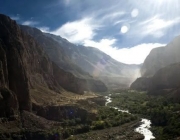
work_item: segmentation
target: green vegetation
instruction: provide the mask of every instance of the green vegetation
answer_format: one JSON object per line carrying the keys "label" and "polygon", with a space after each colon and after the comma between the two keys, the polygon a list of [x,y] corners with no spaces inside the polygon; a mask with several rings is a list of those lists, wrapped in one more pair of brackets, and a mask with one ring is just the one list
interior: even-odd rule
{"label": "green vegetation", "polygon": [[171,139],[180,136],[180,116],[179,118],[180,112],[180,104],[174,101],[166,96],[151,96],[144,92],[129,91],[125,91],[119,94],[112,94],[112,103],[109,104],[109,106],[116,106],[123,109],[127,109],[133,114],[137,114],[141,116],[144,116],[150,119],[152,123],[153,127],[152,128],[153,134],[155,135],[156,139],[166,140],[167,139]]}
{"label": "green vegetation", "polygon": [[121,125],[132,121],[137,120],[137,117],[133,115],[126,113],[119,112],[119,111],[113,108],[106,107],[103,107],[99,108],[99,109],[97,117],[97,120],[92,122],[91,127],[93,130],[107,128],[112,126],[113,127]]}
{"label": "green vegetation", "polygon": [[64,138],[66,138],[72,135],[74,135],[84,133],[95,130],[99,130],[111,127],[119,126],[129,122],[137,120],[137,116],[131,114],[119,112],[119,111],[113,108],[105,107],[99,107],[98,110],[96,118],[93,120],[89,120],[91,119],[86,120],[86,122],[81,122],[81,120],[80,118],[76,118],[71,120],[64,120],[63,123],[63,131],[60,133],[62,133]]}

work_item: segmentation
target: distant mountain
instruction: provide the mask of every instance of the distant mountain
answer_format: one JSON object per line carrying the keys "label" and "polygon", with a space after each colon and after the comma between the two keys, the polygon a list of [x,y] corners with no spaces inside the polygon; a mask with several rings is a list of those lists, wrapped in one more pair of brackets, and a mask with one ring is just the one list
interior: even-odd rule
{"label": "distant mountain", "polygon": [[39,30],[35,28],[33,28],[26,26],[20,26],[22,30],[23,30],[34,38],[43,48],[48,55],[51,60],[58,65],[58,66],[66,71],[68,71],[77,76],[80,77],[93,78],[88,73],[84,71],[79,67],[73,63],[72,62],[68,54],[67,50],[63,48],[60,44],[52,39],[53,38],[48,37],[43,33]]}
{"label": "distant mountain", "polygon": [[145,60],[143,64],[141,69],[141,73],[142,77],[150,77],[152,76],[160,69],[171,64],[180,62],[180,54],[179,56],[180,50],[180,36],[177,36],[174,40],[170,42],[167,46],[163,47],[156,48],[152,50]]}
{"label": "distant mountain", "polygon": [[130,84],[136,77],[139,72],[140,65],[129,65],[121,63],[113,59],[109,56],[99,50],[95,48],[82,46],[80,45],[76,45],[59,36],[57,36],[47,33],[42,33],[40,30],[26,26],[21,26],[22,29],[31,35],[40,43],[48,54],[51,60],[54,62],[60,67],[66,70],[68,70],[72,73],[78,76],[85,77],[83,76],[89,77],[90,75],[95,78],[102,80],[109,88],[113,88],[128,87]]}
{"label": "distant mountain", "polygon": [[87,47],[79,45],[78,46],[69,42],[65,39],[64,39],[59,36],[54,35],[46,33],[45,34],[45,35],[50,37],[59,43],[64,49],[65,50],[67,50],[68,56],[70,56],[71,61],[78,65],[81,68],[89,73],[95,77],[108,76],[120,76],[118,75],[125,76],[130,76],[134,75],[134,70],[139,68],[139,65],[130,65],[122,63],[119,62],[113,59],[108,55],[97,49],[92,47]]}

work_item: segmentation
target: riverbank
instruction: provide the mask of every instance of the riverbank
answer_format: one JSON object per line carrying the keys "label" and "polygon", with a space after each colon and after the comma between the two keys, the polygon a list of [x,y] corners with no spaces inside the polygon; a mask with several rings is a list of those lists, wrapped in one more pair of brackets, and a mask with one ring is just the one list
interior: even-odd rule
{"label": "riverbank", "polygon": [[154,137],[152,132],[150,131],[151,125],[151,121],[147,119],[142,118],[141,122],[142,124],[134,130],[136,131],[134,132],[137,132],[144,135],[145,139],[144,137],[144,140],[151,140],[156,138]]}
{"label": "riverbank", "polygon": [[[142,124],[135,129],[135,132],[137,132],[143,135],[144,136],[144,140],[148,140],[155,139],[155,137],[154,137],[152,132],[149,130],[151,127],[151,121],[147,119],[144,119],[144,117],[141,121]],[[105,96],[106,100],[106,104],[105,104],[106,106],[110,103],[112,102],[111,95],[113,94],[109,94],[109,96]],[[115,106],[110,106],[110,107],[115,109],[121,112],[122,112],[126,113],[131,114],[128,110],[123,110]],[[119,92],[118,95],[120,94]],[[116,93],[115,94],[116,96]]]}

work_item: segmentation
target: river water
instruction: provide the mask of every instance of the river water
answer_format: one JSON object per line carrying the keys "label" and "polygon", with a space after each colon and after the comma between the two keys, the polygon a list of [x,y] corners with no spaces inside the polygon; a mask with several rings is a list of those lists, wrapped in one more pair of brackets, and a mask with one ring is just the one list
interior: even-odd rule
{"label": "river water", "polygon": [[[149,125],[151,125],[151,121],[147,119],[143,118],[141,120],[141,125],[135,129],[135,132],[137,132],[144,135],[145,139],[144,137],[144,140],[151,140],[156,138],[154,137],[152,132],[149,130],[151,126]],[[112,102],[112,100],[110,96],[112,95],[110,93],[109,96],[105,96],[106,100],[105,106],[107,106],[108,103]],[[119,111],[129,113],[131,113],[127,110],[123,110],[117,107],[111,107],[118,110]]]}

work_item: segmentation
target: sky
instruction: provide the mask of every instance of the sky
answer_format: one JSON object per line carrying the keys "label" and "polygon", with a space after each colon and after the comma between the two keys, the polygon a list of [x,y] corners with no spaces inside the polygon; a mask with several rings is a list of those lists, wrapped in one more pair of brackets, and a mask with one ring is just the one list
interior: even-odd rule
{"label": "sky", "polygon": [[97,48],[109,55],[116,60],[128,64],[141,64],[152,49],[158,47],[164,46],[172,40],[175,36],[180,35],[180,0],[35,0],[0,0],[0,13],[4,14],[9,16],[20,24],[27,25],[39,28],[41,31],[59,35],[73,43]]}

